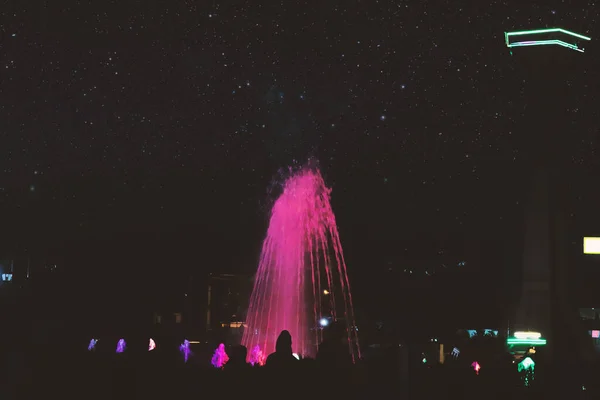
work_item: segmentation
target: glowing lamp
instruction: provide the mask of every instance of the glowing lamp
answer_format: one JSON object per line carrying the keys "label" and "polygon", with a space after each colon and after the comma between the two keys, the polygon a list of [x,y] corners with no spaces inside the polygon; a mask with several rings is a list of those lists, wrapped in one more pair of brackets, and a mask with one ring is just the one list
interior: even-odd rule
{"label": "glowing lamp", "polygon": [[319,322],[322,327],[325,327],[329,325],[329,320],[326,318],[321,318]]}
{"label": "glowing lamp", "polygon": [[583,250],[584,254],[600,254],[600,237],[584,237]]}
{"label": "glowing lamp", "polygon": [[519,339],[531,339],[536,340],[541,338],[541,333],[537,332],[523,331],[518,331],[514,333],[514,338]]}
{"label": "glowing lamp", "polygon": [[537,332],[525,331],[518,331],[514,333],[513,337],[508,338],[506,342],[508,346],[517,345],[542,346],[547,344],[546,339],[542,338],[541,333]]}

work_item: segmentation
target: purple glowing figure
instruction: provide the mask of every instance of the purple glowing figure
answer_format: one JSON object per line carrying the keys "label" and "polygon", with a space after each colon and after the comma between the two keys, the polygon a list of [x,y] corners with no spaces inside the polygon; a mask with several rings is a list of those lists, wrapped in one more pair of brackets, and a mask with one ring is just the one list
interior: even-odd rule
{"label": "purple glowing figure", "polygon": [[92,338],[89,343],[88,347],[88,351],[96,350],[95,349],[95,347],[98,341],[97,339]]}
{"label": "purple glowing figure", "polygon": [[186,339],[180,346],[179,349],[181,353],[182,353],[184,358],[184,362],[186,362],[187,364],[188,359],[191,354],[190,346],[190,342]]}
{"label": "purple glowing figure", "polygon": [[211,363],[215,368],[221,368],[228,362],[229,358],[225,350],[225,346],[222,342],[217,348],[214,353],[212,358]]}
{"label": "purple glowing figure", "polygon": [[120,339],[117,344],[116,353],[122,353],[125,351],[126,347],[126,343],[124,339]]}

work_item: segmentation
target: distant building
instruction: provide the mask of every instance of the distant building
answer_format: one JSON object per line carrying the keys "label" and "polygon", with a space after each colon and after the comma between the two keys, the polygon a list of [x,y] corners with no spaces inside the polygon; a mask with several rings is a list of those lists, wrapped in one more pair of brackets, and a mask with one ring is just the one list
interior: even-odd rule
{"label": "distant building", "polygon": [[228,341],[229,345],[240,341],[245,325],[245,315],[253,286],[253,280],[251,276],[239,274],[209,274],[207,287],[206,328],[208,333]]}
{"label": "distant building", "polygon": [[[574,242],[572,248],[572,256],[574,269],[571,273],[570,280],[570,293],[574,303],[570,304],[579,310],[579,316],[588,339],[592,341],[596,352],[600,354],[600,254],[583,254],[583,240]],[[589,225],[585,227],[585,231],[590,232],[598,233],[595,228],[599,219],[594,220],[590,218]]]}

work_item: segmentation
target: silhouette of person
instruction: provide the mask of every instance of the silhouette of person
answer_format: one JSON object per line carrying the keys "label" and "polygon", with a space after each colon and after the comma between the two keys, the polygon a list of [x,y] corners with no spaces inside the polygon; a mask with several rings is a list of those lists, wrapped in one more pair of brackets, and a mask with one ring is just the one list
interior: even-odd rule
{"label": "silhouette of person", "polygon": [[352,366],[353,363],[347,339],[346,328],[343,324],[336,322],[324,331],[324,339],[320,345],[319,348],[316,359],[320,366],[328,368],[346,368]]}
{"label": "silhouette of person", "polygon": [[266,362],[267,367],[278,367],[284,368],[296,365],[298,361],[293,355],[292,348],[292,339],[291,335],[287,330],[283,330],[280,334],[276,342],[276,351],[268,356]]}
{"label": "silhouette of person", "polygon": [[248,351],[246,347],[242,345],[232,347],[231,349],[228,363],[224,367],[225,370],[240,370],[251,367],[249,366],[251,365],[246,362]]}

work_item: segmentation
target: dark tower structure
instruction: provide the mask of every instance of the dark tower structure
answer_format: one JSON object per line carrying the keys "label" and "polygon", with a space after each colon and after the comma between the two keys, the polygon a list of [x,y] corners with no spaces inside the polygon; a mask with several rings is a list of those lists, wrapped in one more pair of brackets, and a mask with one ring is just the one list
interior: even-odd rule
{"label": "dark tower structure", "polygon": [[573,356],[574,350],[578,353],[586,353],[581,349],[574,349],[579,330],[577,314],[569,295],[569,272],[571,268],[567,248],[568,216],[566,212],[570,193],[568,179],[572,171],[572,147],[574,143],[569,109],[576,106],[578,100],[574,95],[575,77],[581,76],[585,57],[581,46],[590,39],[561,29],[545,29],[521,34],[512,45],[507,34],[507,44],[514,61],[515,80],[519,80],[525,99],[523,131],[521,131],[524,185],[526,196],[524,225],[523,274],[520,300],[512,324],[512,331],[539,331],[549,340],[545,355],[554,359]]}

